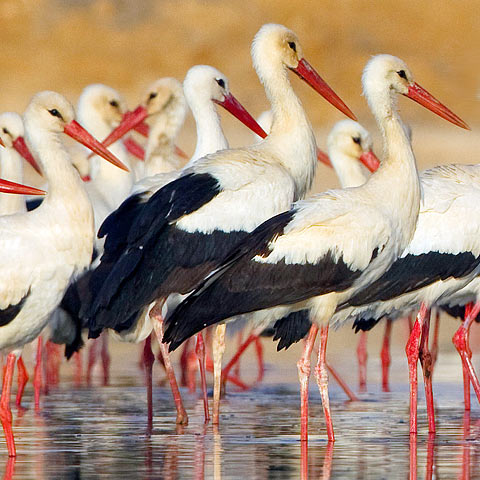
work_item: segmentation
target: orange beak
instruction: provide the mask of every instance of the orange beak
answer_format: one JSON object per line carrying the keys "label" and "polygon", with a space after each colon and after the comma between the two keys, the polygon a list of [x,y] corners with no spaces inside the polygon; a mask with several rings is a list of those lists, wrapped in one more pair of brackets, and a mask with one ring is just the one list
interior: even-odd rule
{"label": "orange beak", "polygon": [[133,138],[129,137],[123,141],[123,143],[128,152],[137,158],[142,161],[144,161],[145,157],[145,151],[141,145],[136,142]]}
{"label": "orange beak", "polygon": [[[122,122],[103,140],[102,144],[107,147],[114,143],[121,138],[132,129],[137,129],[147,117],[148,115],[146,108],[142,106],[138,106],[134,111],[125,113],[123,117]],[[148,127],[146,124],[147,130],[147,136],[148,134]]]}
{"label": "orange beak", "polygon": [[245,125],[262,138],[265,138],[267,135],[261,127],[256,121],[233,95],[230,93],[225,96],[224,101],[212,100],[216,103],[220,105],[228,111],[233,115]]}
{"label": "orange beak", "polygon": [[88,148],[93,152],[111,163],[121,169],[128,172],[130,170],[119,160],[102,144],[83,128],[79,123],[74,120],[64,126],[64,133],[65,133],[75,140]]}
{"label": "orange beak", "polygon": [[332,168],[333,168],[333,166],[328,155],[317,147],[317,160],[326,165]]}
{"label": "orange beak", "polygon": [[13,182],[2,179],[0,179],[0,192],[4,193],[8,193],[30,195],[43,195],[47,193],[42,190],[32,187],[27,186]]}
{"label": "orange beak", "polygon": [[370,151],[365,152],[361,155],[359,159],[367,168],[371,173],[375,172],[378,168],[380,164],[379,160],[374,153],[370,150]]}
{"label": "orange beak", "polygon": [[12,143],[15,149],[40,175],[43,175],[41,170],[38,164],[32,154],[28,148],[24,139],[21,135]]}
{"label": "orange beak", "polygon": [[464,129],[470,130],[470,127],[459,117],[434,97],[431,94],[418,84],[415,82],[409,86],[408,93],[404,95],[415,101],[429,110],[450,122]]}
{"label": "orange beak", "polygon": [[297,67],[290,69],[295,73],[334,106],[350,118],[354,120],[357,120],[355,116],[342,100],[337,95],[320,76],[310,64],[303,58],[299,62]]}

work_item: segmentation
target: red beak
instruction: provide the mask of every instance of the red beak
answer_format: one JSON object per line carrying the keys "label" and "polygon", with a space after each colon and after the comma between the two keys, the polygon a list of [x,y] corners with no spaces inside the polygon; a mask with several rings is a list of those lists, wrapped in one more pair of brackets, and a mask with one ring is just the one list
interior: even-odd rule
{"label": "red beak", "polygon": [[103,141],[102,143],[106,148],[124,136],[130,130],[138,127],[145,119],[148,115],[146,108],[142,106],[138,106],[135,110],[131,112],[127,112],[124,116],[120,125],[113,130]]}
{"label": "red beak", "polygon": [[[142,136],[147,137],[148,137],[150,128],[148,124],[143,121],[133,128],[135,129],[134,130],[141,134]],[[126,116],[127,115],[131,112],[127,112]]]}
{"label": "red beak", "polygon": [[359,160],[367,167],[370,172],[375,172],[378,168],[380,164],[380,161],[372,151],[367,151],[360,156]]}
{"label": "red beak", "polygon": [[408,93],[404,95],[411,99],[450,122],[464,129],[470,130],[470,127],[458,116],[440,102],[421,86],[414,82],[411,86],[409,84]]}
{"label": "red beak", "polygon": [[13,143],[15,150],[41,175],[43,175],[41,170],[38,164],[28,148],[23,137],[19,136]]}
{"label": "red beak", "polygon": [[145,151],[141,145],[136,142],[133,138],[129,137],[123,141],[123,142],[128,152],[137,158],[142,161],[144,161],[145,157]]}
{"label": "red beak", "polygon": [[261,127],[256,121],[246,110],[234,96],[230,93],[223,98],[225,99],[221,102],[216,100],[212,100],[223,107],[233,115],[245,125],[262,138],[265,138],[267,135]]}
{"label": "red beak", "polygon": [[351,111],[320,76],[306,60],[303,57],[299,62],[297,67],[291,69],[295,73],[334,106],[350,118],[354,120],[357,120],[355,116]]}
{"label": "red beak", "polygon": [[32,187],[27,186],[13,182],[2,179],[0,179],[0,192],[5,193],[9,193],[31,195],[44,195],[46,192],[42,190]]}
{"label": "red beak", "polygon": [[83,128],[79,123],[74,120],[64,126],[64,132],[72,138],[85,146],[95,153],[119,168],[128,172],[128,168],[119,160],[102,144]]}
{"label": "red beak", "polygon": [[328,155],[317,147],[317,160],[332,168],[333,168],[333,166]]}

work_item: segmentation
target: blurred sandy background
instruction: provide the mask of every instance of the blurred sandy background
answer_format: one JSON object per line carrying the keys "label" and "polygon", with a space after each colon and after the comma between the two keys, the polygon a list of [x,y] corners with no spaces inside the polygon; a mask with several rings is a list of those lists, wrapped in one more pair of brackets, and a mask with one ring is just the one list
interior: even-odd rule
{"label": "blurred sandy background", "polygon": [[[411,124],[420,168],[447,162],[475,163],[479,160],[480,140],[480,102],[478,98],[480,87],[480,5],[478,0],[420,2],[416,0],[387,0],[369,1],[337,0],[297,1],[287,0],[0,0],[0,109],[21,112],[36,91],[47,89],[58,90],[75,102],[83,87],[92,82],[100,82],[113,86],[124,94],[132,107],[150,81],[162,76],[174,76],[181,80],[190,66],[201,63],[212,64],[229,76],[232,91],[255,116],[268,107],[263,91],[252,68],[249,53],[250,42],[258,29],[265,21],[282,23],[298,32],[305,56],[352,109],[363,124],[374,132],[377,152],[381,153],[381,145],[371,116],[361,95],[360,77],[363,67],[370,56],[379,53],[390,53],[405,59],[420,83],[469,123],[473,131],[467,132],[449,124],[407,100],[401,100],[403,118]],[[292,81],[318,133],[318,145],[324,148],[326,132],[342,115],[293,75]],[[250,135],[237,121],[222,113],[226,132],[233,146],[251,141]],[[195,142],[192,119],[190,118],[177,144],[191,154]],[[334,174],[319,166],[316,190],[337,185]],[[350,329],[344,329],[342,337],[332,336],[332,347],[337,343],[355,345]],[[449,338],[457,324],[450,321],[443,329],[444,346],[450,350]],[[403,327],[399,327],[398,354],[406,337]]]}

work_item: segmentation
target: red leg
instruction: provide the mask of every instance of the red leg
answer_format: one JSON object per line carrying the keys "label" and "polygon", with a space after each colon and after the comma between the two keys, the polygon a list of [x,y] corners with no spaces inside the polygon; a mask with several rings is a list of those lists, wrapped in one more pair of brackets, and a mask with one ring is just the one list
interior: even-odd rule
{"label": "red leg", "polygon": [[263,379],[265,371],[263,355],[263,345],[261,339],[262,338],[257,338],[255,342],[256,353],[257,357],[258,369],[258,373],[256,383],[260,383]]}
{"label": "red leg", "polygon": [[[454,335],[452,340],[458,352],[459,352],[464,370],[468,373],[477,397],[480,403],[480,384],[476,375],[476,373],[471,360],[472,354],[469,345],[469,331],[472,323],[480,311],[480,303],[476,303],[473,307],[466,308],[465,320]],[[465,386],[465,395],[467,394],[467,390]]]}
{"label": "red leg", "polygon": [[196,387],[196,374],[198,367],[198,363],[197,365],[198,358],[194,350],[189,349],[186,362],[186,384],[190,393],[192,394],[195,393]]}
{"label": "red leg", "polygon": [[389,383],[389,368],[391,363],[390,348],[390,343],[392,324],[392,320],[387,318],[386,322],[385,331],[383,340],[381,353],[382,373],[382,391],[386,392],[390,392]]}
{"label": "red leg", "polygon": [[206,360],[205,347],[202,333],[197,334],[196,354],[198,358],[201,378],[201,382],[203,397],[204,409],[205,419],[205,423],[208,423],[210,420],[208,400],[207,390],[206,375]]}
{"label": "red leg", "polygon": [[213,405],[212,418],[212,423],[215,425],[219,425],[220,402],[221,385],[222,375],[222,360],[225,349],[225,336],[226,326],[224,323],[216,326],[213,343],[214,379]]}
{"label": "red leg", "polygon": [[[226,382],[227,381],[238,387],[242,390],[248,390],[250,387],[235,376],[231,375],[230,375],[226,378]],[[206,356],[206,371],[213,373],[214,371],[213,361],[211,357],[209,357],[207,353]]]}
{"label": "red leg", "polygon": [[175,377],[175,373],[171,362],[168,350],[168,346],[162,342],[163,336],[163,322],[162,311],[163,301],[158,301],[150,311],[150,316],[153,317],[153,322],[155,331],[168,378],[176,407],[177,413],[176,424],[187,425],[188,423],[188,417],[183,405],[177,382]]}
{"label": "red leg", "polygon": [[464,480],[469,480],[471,477],[471,470],[470,466],[471,460],[471,449],[472,447],[469,441],[470,433],[470,412],[465,410],[463,422],[464,426],[463,438],[462,453],[462,474],[458,477]]}
{"label": "red leg", "polygon": [[366,392],[366,383],[367,361],[368,356],[367,351],[367,340],[368,332],[360,332],[360,336],[357,348],[357,355],[359,370],[359,392]]}
{"label": "red leg", "polygon": [[83,374],[83,350],[80,350],[74,354],[74,362],[75,368],[74,366],[75,371],[74,376],[74,382],[76,386],[80,386],[82,382]]}
{"label": "red leg", "polygon": [[34,398],[35,410],[39,410],[40,400],[40,394],[42,386],[42,368],[43,346],[43,340],[42,336],[38,336],[37,347],[36,362],[34,372],[34,379],[33,383],[34,387]]}
{"label": "red leg", "polygon": [[92,376],[94,367],[96,362],[98,346],[99,346],[99,340],[98,338],[91,341],[88,350],[88,356],[87,371],[86,378],[88,387],[89,386],[91,385]]}
{"label": "red leg", "polygon": [[344,391],[351,401],[359,401],[358,397],[357,397],[347,384],[341,377],[331,364],[327,361],[325,361],[327,369],[339,385]]}
{"label": "red leg", "polygon": [[436,311],[435,320],[434,331],[432,349],[431,347],[432,363],[432,373],[433,375],[433,370],[437,360],[438,352],[438,341],[439,335],[440,317],[440,313],[438,309]]}
{"label": "red leg", "polygon": [[46,385],[58,385],[59,379],[59,374],[61,359],[60,350],[60,346],[49,340],[45,343],[46,365]]}
{"label": "red leg", "polygon": [[104,386],[108,386],[110,377],[110,362],[111,362],[108,348],[109,338],[108,332],[104,331],[100,337],[101,341],[101,357],[103,369],[104,382]]}
{"label": "red leg", "polygon": [[318,331],[318,327],[316,324],[312,324],[307,338],[305,344],[302,356],[297,363],[301,394],[301,442],[308,442],[308,384],[310,373],[310,359],[312,351]]}
{"label": "red leg", "polygon": [[222,371],[222,382],[225,382],[225,378],[230,374],[230,371],[233,367],[239,360],[241,356],[250,345],[252,343],[256,341],[258,337],[258,332],[254,331],[249,336],[238,349],[235,354],[224,368]]}
{"label": "red leg", "polygon": [[7,362],[4,374],[1,398],[0,399],[0,419],[4,431],[9,457],[16,457],[16,451],[12,427],[12,415],[10,407],[10,401],[11,389],[16,358],[15,354],[11,353],[7,356]]}
{"label": "red leg", "polygon": [[427,413],[430,433],[435,433],[435,422],[433,398],[432,375],[432,357],[429,348],[429,337],[430,315],[430,310],[427,310],[424,322],[422,326],[422,336],[420,346],[419,356],[423,371],[425,392],[427,408]]}
{"label": "red leg", "polygon": [[424,319],[428,309],[424,303],[422,303],[410,336],[406,346],[406,352],[409,369],[410,397],[410,434],[417,434],[417,399],[418,395],[417,372],[417,366],[419,355],[420,342]]}
{"label": "red leg", "polygon": [[29,378],[26,368],[23,361],[22,356],[20,356],[17,361],[18,377],[18,386],[16,399],[16,403],[17,407],[21,407],[21,402],[23,395],[24,390]]}
{"label": "red leg", "polygon": [[191,339],[189,337],[184,343],[181,356],[180,358],[181,374],[181,378],[180,382],[181,386],[187,386],[187,361],[190,348]]}
{"label": "red leg", "polygon": [[322,399],[322,404],[325,417],[327,431],[328,441],[333,442],[335,441],[330,409],[328,391],[328,375],[326,365],[326,349],[328,337],[328,326],[322,326],[320,332],[320,340],[321,342],[319,350],[318,362],[315,371],[315,375]]}
{"label": "red leg", "polygon": [[152,351],[151,344],[151,334],[144,340],[143,357],[143,361],[142,361],[145,371],[145,377],[147,389],[147,427],[149,432],[151,432],[153,428],[153,398],[152,375],[153,365],[155,357]]}

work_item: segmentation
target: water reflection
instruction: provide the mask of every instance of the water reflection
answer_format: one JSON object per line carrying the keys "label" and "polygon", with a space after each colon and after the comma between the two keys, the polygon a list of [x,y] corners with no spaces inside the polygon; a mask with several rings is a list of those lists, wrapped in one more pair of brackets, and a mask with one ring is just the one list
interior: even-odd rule
{"label": "water reflection", "polygon": [[[389,394],[377,393],[364,396],[363,402],[344,402],[341,391],[332,394],[332,407],[338,442],[329,444],[324,433],[324,423],[319,395],[312,395],[309,445],[299,442],[299,398],[294,385],[263,388],[252,392],[230,394],[224,401],[220,427],[204,426],[201,400],[194,395],[186,395],[186,403],[191,415],[190,426],[177,430],[172,402],[167,390],[155,388],[153,429],[150,436],[145,433],[146,404],[143,387],[119,386],[104,388],[75,388],[73,384],[55,388],[45,400],[42,411],[36,415],[30,404],[22,416],[15,415],[14,427],[17,433],[19,455],[17,460],[0,458],[0,477],[7,480],[60,478],[64,479],[119,478],[150,480],[157,479],[225,479],[241,477],[263,479],[277,478],[328,479],[411,478],[456,478],[467,479],[474,478],[479,465],[480,415],[474,401],[472,413],[463,413],[461,389],[447,384],[436,389],[438,429],[436,437],[428,436],[425,409],[421,401],[419,407],[420,435],[411,438],[408,434],[408,412],[407,397],[404,390]],[[5,450],[3,440],[0,449]]]}

